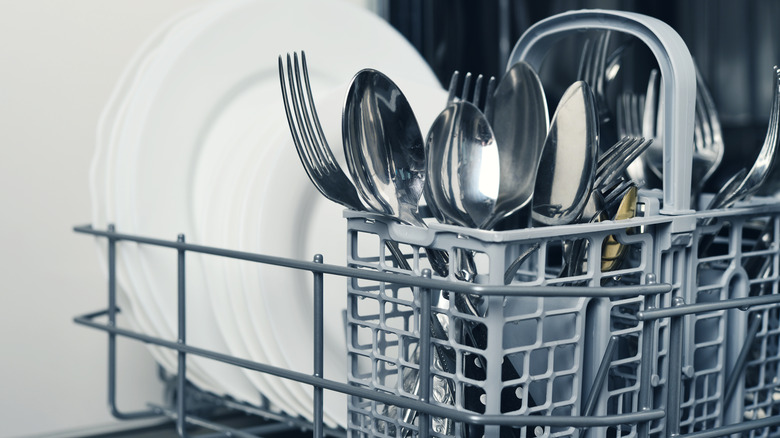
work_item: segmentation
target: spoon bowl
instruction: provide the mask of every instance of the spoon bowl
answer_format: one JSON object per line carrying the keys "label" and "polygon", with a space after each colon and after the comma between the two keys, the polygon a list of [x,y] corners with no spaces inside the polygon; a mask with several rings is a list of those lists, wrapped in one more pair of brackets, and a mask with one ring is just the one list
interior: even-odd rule
{"label": "spoon bowl", "polygon": [[418,203],[423,191],[425,175],[425,155],[423,139],[419,126],[409,103],[396,84],[381,72],[371,69],[364,69],[357,73],[353,79],[346,96],[342,120],[345,153],[352,178],[362,199],[372,210],[395,218],[405,223],[422,226],[423,222],[418,212]]}
{"label": "spoon bowl", "polygon": [[533,193],[532,218],[536,223],[544,225],[561,225],[573,223],[580,217],[586,204],[593,185],[597,162],[598,144],[598,124],[594,96],[589,86],[584,81],[577,81],[567,89],[558,105],[551,124],[540,159]]}
{"label": "spoon bowl", "polygon": [[528,205],[532,198],[536,177],[537,167],[549,126],[549,120],[546,100],[540,78],[534,69],[526,62],[518,62],[507,71],[492,96],[493,102],[486,116],[495,133],[499,153],[501,178],[495,210],[483,227],[490,230],[499,221]]}
{"label": "spoon bowl", "polygon": [[433,198],[441,211],[458,225],[472,227],[483,227],[486,221],[491,218],[495,208],[499,190],[499,151],[492,129],[482,112],[474,105],[465,101],[459,101],[449,104],[434,122],[429,132],[426,143],[428,151],[428,176]]}

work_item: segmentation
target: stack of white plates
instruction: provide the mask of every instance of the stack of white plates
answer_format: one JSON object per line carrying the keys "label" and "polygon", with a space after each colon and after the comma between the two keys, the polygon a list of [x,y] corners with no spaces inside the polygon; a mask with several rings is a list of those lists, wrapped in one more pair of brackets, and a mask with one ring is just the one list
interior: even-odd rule
{"label": "stack of white plates", "polygon": [[[183,233],[189,242],[308,260],[320,252],[328,263],[344,264],[346,241],[341,209],[317,193],[301,167],[284,118],[277,68],[277,55],[305,49],[319,113],[334,152],[341,153],[340,109],[350,78],[362,68],[376,68],[391,77],[407,95],[424,132],[444,105],[447,96],[423,59],[396,31],[375,15],[344,2],[313,0],[231,0],[214,2],[189,11],[168,22],[142,46],[121,77],[101,117],[91,175],[94,227],[102,229],[112,222],[120,232],[169,239]],[[193,254],[187,254],[187,341],[193,345],[306,373],[312,373],[312,308],[311,273]],[[140,246],[125,242],[118,245],[118,277],[122,309],[136,330],[170,340],[176,339],[176,253],[168,249]],[[189,356],[187,378],[202,389],[258,405],[264,396],[276,410],[311,419],[312,389],[304,385]],[[345,279],[325,279],[325,377],[345,381],[347,362],[342,312],[346,305]],[[346,426],[346,398],[326,391],[325,420],[329,426]],[[152,348],[156,361],[174,373],[177,359],[172,351]]]}

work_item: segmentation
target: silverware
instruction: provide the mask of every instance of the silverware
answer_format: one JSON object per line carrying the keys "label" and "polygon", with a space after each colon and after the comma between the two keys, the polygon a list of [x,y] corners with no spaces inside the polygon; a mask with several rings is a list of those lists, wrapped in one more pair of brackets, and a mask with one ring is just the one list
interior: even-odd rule
{"label": "silverware", "polygon": [[481,111],[471,103],[464,101],[451,103],[433,123],[427,139],[430,154],[428,168],[433,198],[441,211],[454,213],[449,219],[460,225],[470,227],[481,227],[494,210],[498,193],[499,175],[498,168],[499,158],[497,145],[491,128]]}
{"label": "silverware", "polygon": [[[608,50],[612,35],[611,31],[608,30],[604,31],[599,31],[595,39],[587,39],[584,44],[581,56],[578,70],[577,79],[586,82],[591,88],[594,94],[599,121],[603,122],[609,119],[609,111],[606,96],[606,88],[605,83],[607,79]],[[611,58],[612,66],[619,62],[619,55]]]}
{"label": "silverware", "polygon": [[[626,181],[622,176],[627,167],[651,145],[652,139],[624,137],[599,156],[594,183],[588,201],[578,222],[583,223],[599,222],[607,219],[606,212],[612,209],[615,203],[621,202],[618,211],[631,192],[636,187],[631,180]],[[564,257],[564,262],[559,277],[568,277],[582,274],[582,265],[586,255],[583,240],[578,240],[571,244],[565,246]],[[613,266],[617,265],[623,260],[619,258]],[[634,209],[636,202],[636,196],[634,196]],[[619,245],[617,251],[623,251]]]}
{"label": "silverware", "polygon": [[308,75],[305,53],[301,51],[301,57],[303,76],[299,65],[297,52],[294,56],[294,69],[292,57],[287,54],[287,75],[285,71],[282,56],[278,58],[279,75],[283,101],[289,127],[301,162],[310,180],[323,196],[348,208],[359,211],[367,211],[353,184],[342,170],[335,158],[325,138],[313,100]]}
{"label": "silverware", "polygon": [[[660,92],[659,73],[654,69],[650,74],[645,96],[639,96],[629,93],[624,94],[619,98],[618,127],[622,135],[639,135],[654,139],[654,144],[641,159],[629,168],[628,172],[638,185],[644,185],[648,180],[645,169],[649,169],[658,180],[662,180],[663,170],[663,113],[664,109],[663,96]],[[692,168],[692,184],[691,193],[694,203],[705,184],[718,168],[724,153],[724,146],[721,127],[711,95],[697,69],[697,78],[696,111],[694,121],[694,150]]]}
{"label": "silverware", "polygon": [[[360,197],[372,211],[386,215],[407,224],[427,228],[418,211],[418,203],[423,191],[426,159],[422,135],[411,107],[400,89],[387,76],[373,69],[364,69],[353,77],[345,100],[342,119],[344,149],[349,170]],[[433,271],[443,277],[448,275],[449,261],[445,252],[425,248]]]}
{"label": "silverware", "polygon": [[756,193],[766,179],[774,165],[780,134],[780,68],[774,66],[774,96],[768,124],[768,130],[763,145],[755,162],[750,170],[735,189],[727,191],[729,184],[719,191],[709,204],[708,209],[716,209],[729,207],[735,203],[745,199]]}
{"label": "silverware", "polygon": [[528,205],[531,201],[536,178],[537,168],[549,127],[547,104],[540,78],[533,68],[525,62],[518,62],[507,71],[492,96],[493,102],[486,111],[486,116],[494,131],[498,147],[500,163],[500,181],[496,205],[488,221],[482,224],[482,228],[491,229],[501,220],[513,214]]}
{"label": "silverware", "polygon": [[[773,168],[780,135],[780,68],[774,66],[774,96],[769,118],[767,134],[759,154],[750,171],[742,169],[729,180],[715,195],[706,208],[710,210],[730,207],[734,204],[751,196],[757,192]],[[702,237],[698,250],[701,257],[706,257],[708,251],[716,236],[711,234]],[[715,218],[709,218],[701,221],[701,226],[707,226],[714,223]]]}
{"label": "silverware", "polygon": [[712,176],[718,168],[725,152],[725,146],[717,110],[712,97],[702,77],[698,68],[696,68],[697,81],[696,112],[694,127],[695,152],[692,170],[692,179],[693,183],[692,196],[694,202],[703,189],[705,184]]}
{"label": "silverware", "polygon": [[597,162],[598,140],[598,124],[593,93],[585,82],[577,81],[566,90],[554,114],[541,156],[535,183],[532,207],[532,219],[537,223],[544,225],[559,225],[573,223],[579,219],[587,202],[593,185]]}
{"label": "silverware", "polygon": [[[336,160],[326,139],[318,116],[312,95],[306,61],[305,53],[301,51],[301,64],[299,65],[297,52],[293,57],[287,55],[287,74],[285,71],[282,56],[278,58],[280,84],[287,121],[300,160],[310,180],[322,195],[334,202],[356,211],[368,211],[360,198],[354,185],[345,174]],[[396,242],[387,241],[386,246],[401,269],[412,270]]]}
{"label": "silverware", "polygon": [[[606,272],[618,269],[625,258],[627,252],[627,246],[620,243],[614,235],[609,235],[602,244],[601,265],[601,271]],[[631,186],[622,199],[614,218],[614,220],[624,220],[633,218],[636,214],[637,196],[637,190],[636,186]]]}
{"label": "silverware", "polygon": [[[354,76],[345,99],[342,121],[345,153],[347,157],[348,166],[362,199],[375,211],[414,226],[426,227],[418,211],[417,205],[422,194],[425,179],[426,159],[422,135],[410,105],[401,91],[388,77],[376,70],[363,69]],[[454,403],[455,389],[449,380],[434,380],[433,396],[440,403]],[[444,372],[455,373],[455,361],[443,348],[434,347],[433,364]],[[446,253],[426,248],[430,263],[439,275],[446,276],[448,268]],[[432,315],[431,331],[447,338],[442,321]],[[406,408],[403,412],[403,420],[411,424],[417,412]],[[453,427],[451,420],[443,419],[439,429],[449,430]],[[419,392],[419,376],[411,378],[414,389]]]}

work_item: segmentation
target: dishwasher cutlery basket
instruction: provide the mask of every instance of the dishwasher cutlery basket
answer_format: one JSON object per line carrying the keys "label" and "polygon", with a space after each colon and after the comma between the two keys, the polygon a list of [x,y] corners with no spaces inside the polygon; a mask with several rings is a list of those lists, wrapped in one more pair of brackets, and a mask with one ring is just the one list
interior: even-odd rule
{"label": "dishwasher cutlery basket", "polygon": [[[780,437],[780,275],[780,202],[758,198],[730,209],[696,213],[689,209],[692,125],[695,100],[695,75],[691,57],[678,35],[658,20],[632,13],[595,10],[564,13],[535,24],[521,38],[511,56],[513,61],[525,60],[538,69],[551,43],[561,36],[587,29],[606,29],[630,33],[648,45],[657,58],[664,81],[665,102],[663,191],[640,191],[636,219],[494,232],[431,223],[428,229],[400,224],[380,215],[347,211],[347,267],[225,250],[78,227],[77,231],[109,238],[109,309],[75,318],[77,322],[109,332],[109,397],[113,414],[124,419],[163,413],[177,418],[183,436],[185,423],[206,424],[188,412],[185,405],[186,354],[194,354],[314,386],[313,435],[322,436],[322,389],[348,393],[348,436],[591,437]],[[314,272],[315,328],[322,323],[322,274],[348,276],[346,326],[348,370],[327,370],[327,374],[346,373],[348,385],[322,378],[322,330],[314,333],[315,374],[308,375],[188,346],[184,318],[184,253],[190,251]],[[119,240],[177,249],[179,264],[179,343],[115,327],[115,247]],[[126,414],[115,409],[115,336],[124,336],[179,351],[178,402],[177,409]],[[443,250],[450,256],[449,274],[443,278],[431,273],[424,248]],[[602,264],[602,249],[616,240],[628,249],[621,265]],[[469,282],[457,278],[459,260],[466,251],[473,253],[478,275]],[[583,248],[587,255],[578,270],[561,270],[565,253],[574,246]],[[279,414],[223,400],[223,404],[306,428],[302,419],[283,419]],[[397,241],[412,270],[401,270],[385,248],[385,241]],[[532,251],[505,286],[505,272],[521,253]],[[466,311],[455,303],[466,296],[475,307]],[[107,325],[93,320],[108,315]]]}
{"label": "dishwasher cutlery basket", "polygon": [[[537,23],[523,35],[513,51],[510,64],[523,60],[538,69],[550,45],[565,35],[589,29],[620,30],[641,39],[657,57],[666,95],[663,192],[641,192],[638,218],[625,221],[496,232],[433,224],[426,230],[402,225],[377,215],[348,212],[348,262],[351,267],[408,275],[385,250],[385,241],[396,241],[405,249],[414,275],[429,274],[424,248],[447,251],[451,262],[447,280],[456,286],[465,284],[454,276],[463,250],[474,253],[479,274],[473,282],[488,287],[504,285],[504,273],[520,252],[539,246],[510,281],[514,289],[473,296],[481,304],[475,314],[455,305],[458,292],[429,290],[389,283],[350,279],[348,286],[349,383],[400,397],[422,398],[429,403],[468,414],[526,418],[523,426],[427,418],[364,397],[349,398],[350,432],[355,436],[411,436],[427,428],[432,436],[545,437],[721,436],[746,429],[745,420],[764,419],[780,413],[779,377],[780,318],[777,296],[778,247],[776,239],[780,207],[770,200],[756,200],[725,211],[696,214],[689,209],[695,88],[694,66],[681,37],[660,21],[633,13],[591,10],[567,12]],[[589,256],[579,275],[562,276],[562,256],[572,244],[583,246]],[[602,247],[614,238],[629,249],[627,258],[616,270],[602,271]],[[776,425],[745,432],[746,436],[780,436],[780,429]],[[420,366],[419,342],[433,344],[429,362]],[[441,322],[445,333],[422,333],[431,317]],[[631,414],[664,411],[663,418],[637,421]],[[422,395],[414,377],[424,373],[427,378]],[[603,416],[602,424],[583,427],[587,420]],[[484,338],[483,346],[474,342],[473,330]],[[443,365],[441,357],[448,357],[455,364]],[[658,283],[668,285],[664,290],[650,288]],[[714,429],[727,424],[737,429]]]}

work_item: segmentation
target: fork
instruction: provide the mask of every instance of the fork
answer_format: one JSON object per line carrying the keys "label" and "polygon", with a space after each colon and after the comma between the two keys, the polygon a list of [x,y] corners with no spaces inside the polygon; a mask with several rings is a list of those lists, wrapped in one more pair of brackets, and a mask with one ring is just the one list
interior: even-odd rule
{"label": "fork", "polygon": [[[298,155],[308,176],[317,189],[327,198],[348,208],[360,211],[369,211],[360,199],[355,186],[347,177],[337,162],[324,135],[312,96],[305,53],[301,51],[301,62],[299,66],[297,53],[287,56],[287,74],[285,75],[284,63],[280,54],[278,64],[281,90],[288,123]],[[434,346],[433,357],[435,368],[454,373],[455,359],[443,349]],[[401,269],[412,270],[396,242],[387,240],[385,244]],[[435,316],[431,316],[431,332],[434,337],[446,338],[445,324]],[[419,391],[419,376],[404,379],[404,389],[410,392]],[[455,394],[454,388],[447,386],[443,390],[440,402],[447,400]],[[416,415],[416,411],[404,410],[404,420],[411,423]],[[442,420],[441,424],[445,431],[450,431],[452,421]],[[413,356],[420,353],[415,349]],[[390,414],[388,406],[385,413]]]}
{"label": "fork", "polygon": [[[300,66],[296,52],[292,57],[288,54],[286,58],[287,63],[286,76],[282,55],[278,59],[278,64],[281,92],[289,128],[300,160],[310,180],[322,195],[334,202],[356,211],[368,211],[359,196],[355,186],[340,167],[325,137],[316,109],[312,95],[305,54],[302,50]],[[395,241],[385,241],[386,246],[399,267],[405,270],[411,270],[411,266]]]}
{"label": "fork", "polygon": [[458,83],[460,76],[460,72],[456,70],[451,77],[450,83],[448,89],[448,103],[459,101],[463,101],[471,103],[482,111],[490,121],[490,117],[492,110],[492,95],[494,94],[496,85],[496,79],[492,75],[488,80],[484,101],[482,98],[482,85],[484,77],[481,73],[476,79],[473,94],[470,87],[471,85],[472,73],[466,72],[460,97],[457,96]]}
{"label": "fork", "polygon": [[[622,131],[622,135],[640,135],[655,139],[654,147],[643,157],[642,162],[659,179],[663,178],[662,163],[663,139],[661,135],[663,131],[663,98],[658,81],[658,71],[654,69],[649,76],[647,91],[644,98],[627,92],[620,96],[617,104],[623,109],[618,112],[618,128]],[[692,167],[692,182],[691,195],[694,203],[707,181],[714,173],[722,160],[724,149],[721,127],[713,100],[697,68],[697,81],[696,106],[694,121],[694,153]],[[629,173],[640,184],[643,174],[633,165]]]}
{"label": "fork", "polygon": [[611,31],[607,30],[599,33],[595,40],[590,39],[586,40],[583,49],[580,60],[577,77],[578,79],[586,82],[594,92],[597,102],[597,107],[599,114],[599,121],[604,122],[609,119],[609,110],[606,101],[605,81],[607,77],[607,66],[608,50],[612,35]]}

